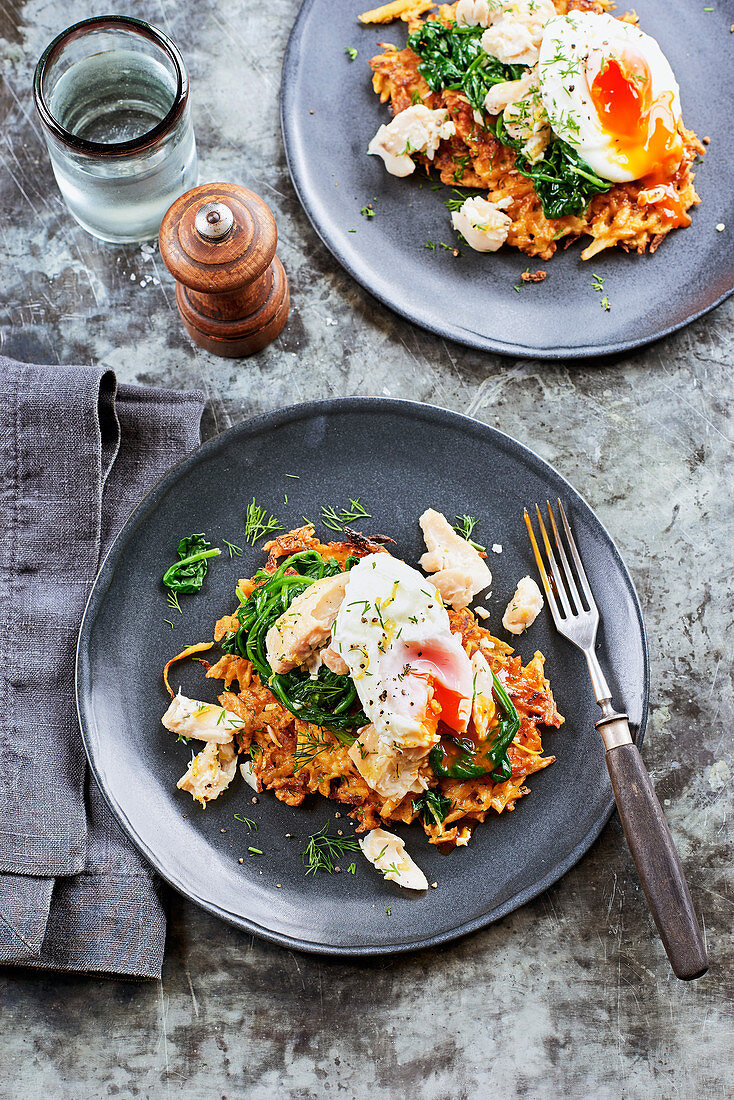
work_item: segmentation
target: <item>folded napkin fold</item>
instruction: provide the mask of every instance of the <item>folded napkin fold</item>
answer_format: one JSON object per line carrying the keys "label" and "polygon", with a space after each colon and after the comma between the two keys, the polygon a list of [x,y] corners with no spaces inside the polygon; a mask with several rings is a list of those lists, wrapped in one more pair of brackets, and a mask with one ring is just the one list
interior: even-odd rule
{"label": "folded napkin fold", "polygon": [[117,385],[114,373],[99,368],[25,365],[0,357],[0,714],[0,963],[80,971],[98,971],[142,977],[160,977],[166,929],[160,884],[114,821],[87,767],[74,702],[74,667],[76,638],[87,596],[104,554],[132,508],[162,474],[198,444],[203,395]]}

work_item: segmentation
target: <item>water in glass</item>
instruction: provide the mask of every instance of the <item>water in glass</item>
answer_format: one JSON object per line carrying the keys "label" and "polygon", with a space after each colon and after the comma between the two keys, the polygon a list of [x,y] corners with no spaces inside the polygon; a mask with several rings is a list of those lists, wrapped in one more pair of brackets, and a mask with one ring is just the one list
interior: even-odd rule
{"label": "water in glass", "polygon": [[[165,212],[177,196],[196,184],[198,171],[195,141],[188,104],[173,128],[148,147],[125,156],[89,156],[48,137],[49,149],[56,179],[69,209],[84,228],[102,239],[119,242],[136,241],[155,236]],[[81,58],[64,71],[51,90],[47,104],[53,117],[67,132],[82,140],[112,145],[137,139],[150,132],[166,117],[174,103],[177,91],[176,74],[156,58],[133,49],[113,48]]]}

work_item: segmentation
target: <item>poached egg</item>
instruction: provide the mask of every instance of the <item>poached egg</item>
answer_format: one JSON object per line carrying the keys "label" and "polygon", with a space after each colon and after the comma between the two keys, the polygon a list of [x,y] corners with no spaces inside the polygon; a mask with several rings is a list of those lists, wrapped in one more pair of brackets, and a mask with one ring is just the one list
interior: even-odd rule
{"label": "poached egg", "polygon": [[459,637],[451,632],[448,614],[433,583],[417,570],[386,553],[369,554],[351,569],[345,595],[332,630],[332,646],[347,663],[364,710],[382,742],[401,748],[428,748],[440,739],[437,728],[439,718],[457,732],[465,732],[471,715],[473,688],[473,669]]}
{"label": "poached egg", "polygon": [[549,20],[544,27],[539,58],[540,89],[543,103],[554,132],[575,149],[598,175],[613,182],[627,182],[660,173],[669,175],[681,163],[683,144],[677,128],[681,117],[679,89],[670,65],[657,42],[634,25],[606,14],[574,11]]}

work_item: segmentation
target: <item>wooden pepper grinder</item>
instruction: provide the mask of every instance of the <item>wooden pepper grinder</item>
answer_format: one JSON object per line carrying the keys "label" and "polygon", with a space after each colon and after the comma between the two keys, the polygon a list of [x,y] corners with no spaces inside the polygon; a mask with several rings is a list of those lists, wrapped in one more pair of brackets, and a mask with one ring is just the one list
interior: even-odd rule
{"label": "wooden pepper grinder", "polygon": [[229,357],[247,356],[265,347],[280,333],[288,317],[290,301],[287,279],[282,265],[276,255],[277,227],[271,210],[257,194],[241,186],[223,183],[211,183],[191,189],[176,200],[165,215],[159,233],[159,243],[162,259],[176,280],[176,300],[186,331],[195,342],[214,354]]}

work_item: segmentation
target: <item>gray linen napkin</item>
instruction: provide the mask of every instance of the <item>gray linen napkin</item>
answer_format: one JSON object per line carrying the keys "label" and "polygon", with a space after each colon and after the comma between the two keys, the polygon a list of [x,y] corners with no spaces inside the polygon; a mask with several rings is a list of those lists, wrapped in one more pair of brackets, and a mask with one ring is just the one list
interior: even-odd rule
{"label": "gray linen napkin", "polygon": [[74,664],[76,637],[89,589],[106,550],[132,508],[163,473],[198,444],[203,395],[116,385],[114,373],[97,368],[25,365],[0,357],[0,816],[0,963],[148,977],[160,977],[165,931],[160,885],[112,818],[86,764],[74,701]]}

